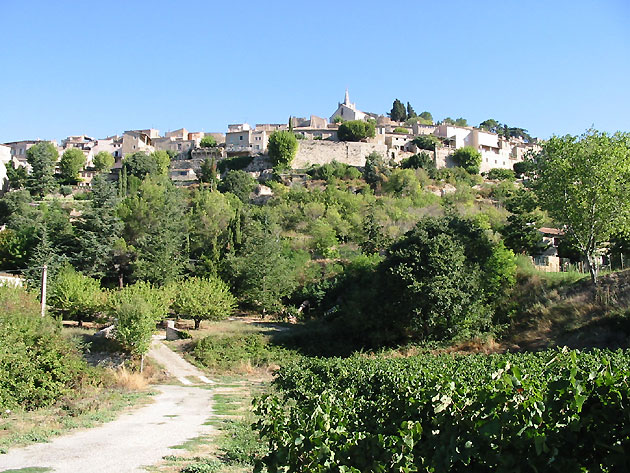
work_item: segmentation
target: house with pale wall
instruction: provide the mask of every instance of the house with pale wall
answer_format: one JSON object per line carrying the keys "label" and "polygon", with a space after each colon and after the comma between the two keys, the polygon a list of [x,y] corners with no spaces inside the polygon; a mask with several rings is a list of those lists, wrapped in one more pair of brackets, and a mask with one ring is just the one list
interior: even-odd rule
{"label": "house with pale wall", "polygon": [[4,145],[0,145],[0,192],[6,191],[8,182],[7,177],[6,169],[9,164],[12,160],[11,151],[11,147]]}
{"label": "house with pale wall", "polygon": [[336,117],[341,117],[344,121],[355,120],[366,120],[370,117],[368,114],[357,109],[356,104],[350,102],[348,89],[346,89],[344,101],[343,103],[338,103],[337,109],[330,118],[330,122],[334,123]]}
{"label": "house with pale wall", "polygon": [[[47,140],[38,140],[27,140],[11,142],[4,143],[4,145],[9,147],[11,151],[11,155],[14,159],[19,165],[26,166],[30,171],[30,165],[28,165],[26,158],[26,151],[36,144]],[[52,140],[51,142],[59,151],[59,148],[56,141]]]}

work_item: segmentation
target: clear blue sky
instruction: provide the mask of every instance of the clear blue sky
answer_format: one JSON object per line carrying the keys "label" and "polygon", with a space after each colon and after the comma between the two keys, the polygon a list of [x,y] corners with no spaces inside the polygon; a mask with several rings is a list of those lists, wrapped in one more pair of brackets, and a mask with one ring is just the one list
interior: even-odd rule
{"label": "clear blue sky", "polygon": [[227,123],[285,123],[289,115],[330,117],[348,86],[351,98],[362,111],[388,113],[395,98],[410,102],[416,111],[430,110],[435,119],[463,116],[474,126],[488,117],[529,130],[532,135],[579,134],[591,126],[605,131],[630,131],[630,0],[518,1],[331,1],[307,2],[265,1],[195,2],[151,1],[61,2],[0,0],[0,142],[38,138],[56,140],[75,133],[103,137],[129,129],[155,127],[162,132],[182,127],[195,131],[225,131]]}

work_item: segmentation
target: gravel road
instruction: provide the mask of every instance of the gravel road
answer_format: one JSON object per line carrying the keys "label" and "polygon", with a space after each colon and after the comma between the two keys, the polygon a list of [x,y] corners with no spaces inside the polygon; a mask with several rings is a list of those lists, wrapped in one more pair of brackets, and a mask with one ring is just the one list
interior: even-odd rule
{"label": "gravel road", "polygon": [[[164,455],[177,455],[179,450],[168,448],[181,444],[187,440],[210,432],[213,427],[203,424],[211,414],[212,392],[207,387],[167,385],[153,386],[159,392],[152,403],[134,411],[124,414],[112,422],[90,429],[55,438],[49,443],[37,444],[22,448],[13,449],[0,457],[0,471],[29,467],[44,467],[58,473],[132,473],[145,471],[142,467],[157,463]],[[158,341],[154,341],[150,356],[157,352],[156,358],[175,378],[190,380],[191,376],[204,376],[198,370]],[[176,363],[171,363],[176,358]]]}

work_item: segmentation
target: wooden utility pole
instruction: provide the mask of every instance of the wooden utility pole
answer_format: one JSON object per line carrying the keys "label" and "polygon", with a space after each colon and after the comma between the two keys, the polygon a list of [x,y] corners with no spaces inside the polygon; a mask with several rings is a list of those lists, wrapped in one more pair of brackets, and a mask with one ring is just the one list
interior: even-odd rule
{"label": "wooden utility pole", "polygon": [[41,317],[45,317],[46,305],[46,298],[47,276],[47,266],[48,265],[44,264],[42,269],[41,290]]}

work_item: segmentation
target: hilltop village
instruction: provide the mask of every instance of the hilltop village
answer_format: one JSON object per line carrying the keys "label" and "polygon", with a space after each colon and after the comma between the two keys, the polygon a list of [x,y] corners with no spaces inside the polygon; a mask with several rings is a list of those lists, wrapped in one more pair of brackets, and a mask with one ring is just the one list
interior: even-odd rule
{"label": "hilltop village", "polygon": [[[312,115],[308,118],[291,117],[284,124],[229,124],[226,132],[191,132],[184,128],[160,134],[157,129],[142,129],[125,131],[121,136],[116,135],[103,138],[94,138],[86,135],[70,136],[58,143],[52,142],[60,156],[68,149],[80,149],[85,156],[85,163],[79,173],[78,186],[88,186],[95,173],[94,157],[103,151],[113,156],[112,178],[116,177],[126,156],[140,152],[166,151],[171,159],[169,173],[172,180],[182,186],[198,182],[202,164],[209,156],[218,161],[235,157],[250,157],[246,170],[255,173],[271,167],[266,159],[270,135],[277,131],[291,130],[299,140],[297,153],[291,164],[291,169],[298,170],[334,161],[356,167],[364,167],[366,157],[372,153],[377,153],[386,159],[398,162],[420,152],[428,154],[437,169],[456,166],[452,158],[453,151],[469,146],[481,154],[480,173],[486,173],[492,169],[513,169],[514,164],[522,161],[527,154],[540,149],[536,139],[532,139],[524,130],[516,128],[516,133],[502,130],[494,120],[488,120],[477,127],[467,126],[466,120],[448,118],[434,124],[431,116],[427,111],[417,116],[409,104],[400,111],[396,109],[397,99],[391,112],[387,115],[363,112],[351,100],[347,90],[343,100],[328,119]],[[6,166],[30,168],[27,159],[27,150],[42,140],[22,140],[0,144],[0,182],[5,190],[7,186]],[[374,126],[374,135],[355,141],[341,141],[338,133],[341,123],[360,120]],[[203,139],[209,137],[214,146],[204,146]],[[423,140],[426,136],[433,137],[431,141]]]}

